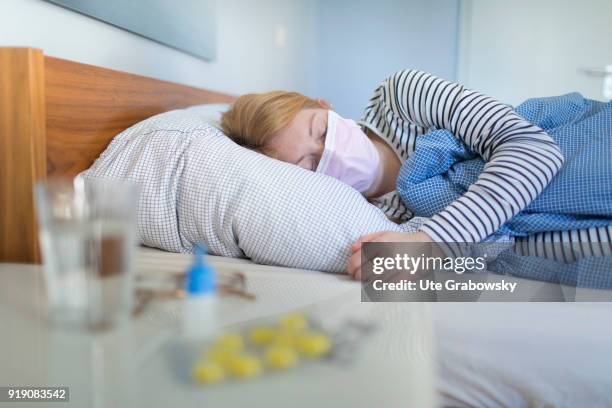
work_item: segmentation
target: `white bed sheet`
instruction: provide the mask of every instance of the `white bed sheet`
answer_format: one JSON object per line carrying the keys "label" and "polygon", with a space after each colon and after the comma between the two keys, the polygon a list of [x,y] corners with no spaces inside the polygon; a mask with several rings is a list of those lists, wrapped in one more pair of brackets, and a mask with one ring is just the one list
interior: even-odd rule
{"label": "white bed sheet", "polygon": [[[468,407],[612,407],[612,303],[432,303],[431,308],[437,359],[437,389],[443,406]],[[263,273],[271,279],[307,279],[310,285],[316,285],[317,297],[323,298],[341,288],[352,290],[356,284],[333,275],[312,271],[257,265],[247,260],[209,256],[210,264],[221,269],[237,269]],[[191,261],[190,255],[169,253],[144,247],[138,254],[138,273],[168,273],[184,271]],[[289,305],[300,307],[320,299],[309,299],[299,293],[278,293],[269,281],[265,288],[271,293],[254,314],[271,313],[278,308]],[[394,348],[393,353],[405,354],[401,348],[408,344],[400,338],[389,338],[385,341]],[[233,318],[237,321],[255,317],[245,316],[243,310]]]}
{"label": "white bed sheet", "polygon": [[435,334],[439,359],[438,389],[447,406],[462,407],[612,407],[612,303],[440,303],[432,305]]}

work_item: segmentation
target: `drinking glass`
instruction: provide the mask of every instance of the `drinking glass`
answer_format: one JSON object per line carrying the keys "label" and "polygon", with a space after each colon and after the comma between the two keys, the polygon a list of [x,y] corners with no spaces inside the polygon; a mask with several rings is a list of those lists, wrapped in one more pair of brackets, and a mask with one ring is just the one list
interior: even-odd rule
{"label": "drinking glass", "polygon": [[50,321],[59,325],[93,329],[106,328],[128,317],[133,303],[133,269],[136,241],[136,213],[139,189],[136,183],[125,180],[88,179],[78,176],[74,179],[57,179],[37,184],[35,191],[39,231],[47,290]]}

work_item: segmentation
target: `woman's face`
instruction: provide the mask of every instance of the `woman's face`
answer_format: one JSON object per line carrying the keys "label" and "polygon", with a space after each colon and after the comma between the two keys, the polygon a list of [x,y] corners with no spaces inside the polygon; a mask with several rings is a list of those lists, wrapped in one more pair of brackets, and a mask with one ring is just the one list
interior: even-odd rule
{"label": "woman's face", "polygon": [[315,171],[323,152],[327,128],[328,108],[310,108],[301,110],[289,124],[279,132],[273,136],[266,147],[275,152],[275,157],[279,160],[295,164],[308,170]]}

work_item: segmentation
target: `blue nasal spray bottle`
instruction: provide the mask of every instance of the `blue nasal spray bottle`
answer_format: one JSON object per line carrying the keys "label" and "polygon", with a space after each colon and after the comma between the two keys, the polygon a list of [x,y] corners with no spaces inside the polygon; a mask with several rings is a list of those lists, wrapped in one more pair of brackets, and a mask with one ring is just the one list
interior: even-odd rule
{"label": "blue nasal spray bottle", "polygon": [[186,293],[186,297],[184,301],[184,306],[182,324],[182,332],[185,338],[189,340],[203,340],[211,338],[216,334],[218,329],[217,312],[217,290],[214,270],[206,263],[205,256],[207,252],[206,247],[201,244],[197,245],[193,263],[187,272]]}

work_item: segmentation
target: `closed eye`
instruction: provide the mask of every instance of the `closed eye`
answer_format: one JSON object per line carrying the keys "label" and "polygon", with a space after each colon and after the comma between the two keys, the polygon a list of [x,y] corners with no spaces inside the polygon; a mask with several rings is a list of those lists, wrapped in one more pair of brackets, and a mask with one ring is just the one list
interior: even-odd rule
{"label": "closed eye", "polygon": [[308,155],[294,163],[297,165],[307,170],[315,171],[318,164],[317,161],[316,157],[312,155]]}
{"label": "closed eye", "polygon": [[317,163],[317,161],[313,156],[310,160],[309,167],[312,172],[316,171]]}

